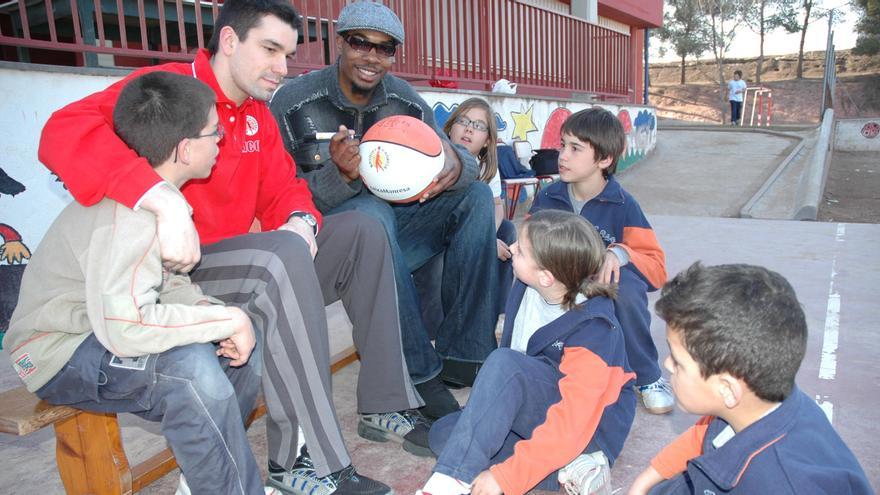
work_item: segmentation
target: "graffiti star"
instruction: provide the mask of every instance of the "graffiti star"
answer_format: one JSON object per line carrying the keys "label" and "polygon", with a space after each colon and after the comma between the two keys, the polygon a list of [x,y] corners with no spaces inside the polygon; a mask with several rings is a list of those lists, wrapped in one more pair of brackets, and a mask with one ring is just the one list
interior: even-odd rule
{"label": "graffiti star", "polygon": [[513,140],[518,140],[523,141],[527,140],[527,133],[536,131],[538,130],[533,120],[532,115],[534,106],[530,106],[525,112],[511,112],[511,117],[514,123],[514,128],[512,134]]}

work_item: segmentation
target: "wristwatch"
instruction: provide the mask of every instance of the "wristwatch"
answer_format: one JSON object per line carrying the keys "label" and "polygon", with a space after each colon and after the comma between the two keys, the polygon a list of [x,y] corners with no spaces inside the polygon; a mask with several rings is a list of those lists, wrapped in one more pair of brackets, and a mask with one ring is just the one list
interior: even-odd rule
{"label": "wristwatch", "polygon": [[314,235],[317,235],[318,231],[318,223],[316,217],[310,213],[306,212],[298,211],[294,211],[290,216],[290,218],[299,218],[305,221],[308,225],[312,227]]}

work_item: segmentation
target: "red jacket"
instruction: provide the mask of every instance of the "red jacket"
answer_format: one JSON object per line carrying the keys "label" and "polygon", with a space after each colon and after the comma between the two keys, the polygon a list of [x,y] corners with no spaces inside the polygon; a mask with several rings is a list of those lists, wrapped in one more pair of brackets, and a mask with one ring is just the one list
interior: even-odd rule
{"label": "red jacket", "polygon": [[77,201],[89,207],[107,196],[131,208],[153,186],[161,180],[147,162],[122,142],[113,129],[112,112],[120,91],[129,80],[150,71],[159,70],[194,76],[211,87],[217,95],[217,110],[226,135],[221,143],[217,162],[209,178],[190,181],[181,189],[194,211],[193,220],[204,245],[248,232],[255,218],[259,220],[263,230],[273,230],[285,223],[293,211],[308,212],[321,219],[305,182],[297,177],[293,160],[283,147],[277,125],[265,103],[249,97],[239,106],[227,98],[216,81],[207,50],[200,50],[193,63],[174,63],[138,70],[104,90],[66,106],[52,115],[43,130],[39,147],[39,159],[61,178]]}

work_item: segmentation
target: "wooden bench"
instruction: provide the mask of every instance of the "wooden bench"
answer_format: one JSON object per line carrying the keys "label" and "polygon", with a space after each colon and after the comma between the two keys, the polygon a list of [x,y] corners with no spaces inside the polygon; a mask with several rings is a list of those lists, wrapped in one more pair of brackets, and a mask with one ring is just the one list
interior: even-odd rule
{"label": "wooden bench", "polygon": [[[167,448],[135,466],[130,466],[122,445],[122,438],[116,414],[88,412],[65,406],[54,406],[43,401],[24,388],[20,387],[0,394],[0,432],[20,436],[27,435],[50,425],[54,425],[56,441],[56,462],[66,493],[70,495],[92,494],[101,495],[131,494],[139,491],[177,467],[172,451]],[[351,346],[332,356],[330,372],[334,373],[358,359],[355,349]],[[247,426],[266,413],[264,401],[259,397],[257,406],[247,420]]]}

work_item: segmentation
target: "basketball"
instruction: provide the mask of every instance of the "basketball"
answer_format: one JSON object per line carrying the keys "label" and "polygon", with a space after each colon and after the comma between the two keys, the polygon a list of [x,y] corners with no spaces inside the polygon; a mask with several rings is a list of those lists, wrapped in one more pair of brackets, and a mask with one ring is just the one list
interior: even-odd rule
{"label": "basketball", "polygon": [[440,138],[432,128],[420,120],[409,116],[392,116],[381,120],[375,124],[364,134],[360,146],[361,163],[359,169],[361,178],[370,191],[377,196],[389,202],[405,203],[417,200],[430,185],[435,177],[443,168],[445,156]]}

